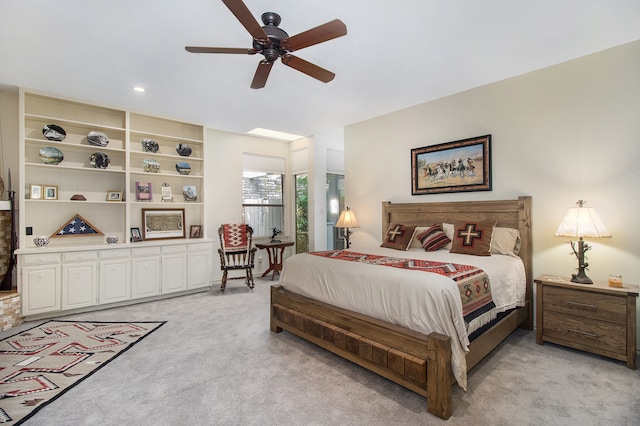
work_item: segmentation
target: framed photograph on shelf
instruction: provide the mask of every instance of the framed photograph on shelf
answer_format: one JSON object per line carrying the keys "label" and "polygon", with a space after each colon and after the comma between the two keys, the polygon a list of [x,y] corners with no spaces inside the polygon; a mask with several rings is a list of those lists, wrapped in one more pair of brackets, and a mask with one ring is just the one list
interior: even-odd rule
{"label": "framed photograph on shelf", "polygon": [[161,201],[164,202],[173,202],[172,188],[171,187],[168,183],[164,183],[162,184],[161,193]]}
{"label": "framed photograph on shelf", "polygon": [[131,242],[138,242],[142,241],[142,237],[140,229],[136,227],[132,228],[131,229]]}
{"label": "framed photograph on shelf", "polygon": [[43,198],[46,200],[57,200],[58,198],[58,186],[56,185],[44,185],[43,190]]}
{"label": "framed photograph on shelf", "polygon": [[201,232],[201,225],[191,225],[190,228],[190,235],[189,233],[190,238],[200,238],[202,237]]}
{"label": "framed photograph on shelf", "polygon": [[42,185],[36,184],[30,184],[30,190],[29,195],[30,193],[30,199],[42,199],[43,197],[43,189]]}
{"label": "framed photograph on shelf", "polygon": [[185,209],[142,209],[142,240],[169,239],[186,238],[186,234],[184,225]]}
{"label": "framed photograph on shelf", "polygon": [[136,200],[139,201],[152,201],[152,185],[150,182],[146,183],[140,182],[135,182]]}
{"label": "framed photograph on shelf", "polygon": [[197,200],[197,190],[196,186],[190,185],[187,185],[183,186],[183,193],[184,201],[187,202],[196,202]]}
{"label": "framed photograph on shelf", "polygon": [[477,137],[419,148],[411,149],[411,165],[412,195],[477,191],[488,191],[492,190],[491,173],[491,135]]}
{"label": "framed photograph on shelf", "polygon": [[122,201],[123,192],[121,191],[109,191],[107,192],[106,201]]}

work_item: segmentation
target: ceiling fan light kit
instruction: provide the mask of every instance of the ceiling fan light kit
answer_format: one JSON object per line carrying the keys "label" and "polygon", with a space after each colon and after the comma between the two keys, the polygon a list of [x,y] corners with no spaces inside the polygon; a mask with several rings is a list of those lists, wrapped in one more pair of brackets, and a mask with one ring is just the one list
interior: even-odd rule
{"label": "ceiling fan light kit", "polygon": [[347,34],[346,24],[337,19],[290,37],[283,29],[279,28],[281,17],[275,12],[264,12],[261,17],[263,26],[258,23],[242,0],[222,0],[253,38],[252,48],[231,48],[209,47],[185,46],[186,50],[191,53],[244,54],[253,55],[259,53],[265,57],[258,65],[250,88],[258,89],[264,87],[274,62],[279,58],[287,66],[325,83],[329,82],[335,77],[334,73],[291,54],[291,52],[340,37]]}

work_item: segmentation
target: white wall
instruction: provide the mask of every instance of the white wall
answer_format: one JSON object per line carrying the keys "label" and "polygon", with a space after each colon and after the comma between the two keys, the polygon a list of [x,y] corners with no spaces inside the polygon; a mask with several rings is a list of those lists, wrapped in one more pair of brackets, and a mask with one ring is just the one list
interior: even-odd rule
{"label": "white wall", "polygon": [[[289,143],[277,141],[245,135],[230,133],[212,129],[206,129],[206,185],[205,194],[207,201],[206,224],[206,235],[216,241],[213,269],[213,279],[218,283],[222,276],[219,259],[217,254],[218,242],[217,230],[222,223],[237,223],[242,221],[242,159],[243,153],[248,153],[285,158],[287,171],[284,185],[287,192],[293,183],[290,178]],[[289,236],[293,235],[293,218],[291,214],[292,209],[289,204],[285,204],[285,235]],[[255,258],[263,257],[262,263],[256,265],[255,274],[262,273],[268,266],[268,260],[266,252],[259,250]],[[287,198],[284,203],[291,203],[293,199]]]}
{"label": "white wall", "polygon": [[[461,200],[503,199],[526,195],[533,196],[533,275],[545,274],[570,275],[578,265],[565,238],[554,237],[554,233],[567,210],[579,199],[587,200],[587,206],[596,208],[613,238],[588,240],[594,249],[587,253],[590,266],[588,276],[602,282],[610,272],[620,272],[627,283],[640,284],[640,227],[636,226],[633,218],[640,208],[640,41],[419,105],[349,126],[345,130],[346,201],[356,213],[361,228],[354,230],[352,241],[354,247],[381,243],[381,202],[419,202]],[[492,134],[493,191],[411,196],[410,153],[412,149],[487,134]],[[476,64],[471,66],[499,66],[499,64]]]}

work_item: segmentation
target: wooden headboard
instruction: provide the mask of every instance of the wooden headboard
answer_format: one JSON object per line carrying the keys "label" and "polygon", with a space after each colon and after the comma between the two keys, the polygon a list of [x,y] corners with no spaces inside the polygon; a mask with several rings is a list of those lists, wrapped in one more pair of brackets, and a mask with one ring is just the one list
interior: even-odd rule
{"label": "wooden headboard", "polygon": [[383,240],[390,223],[399,223],[411,225],[429,226],[433,224],[446,222],[451,223],[468,220],[485,221],[495,221],[498,227],[518,228],[521,238],[521,247],[519,255],[524,263],[527,281],[526,292],[526,299],[530,305],[529,322],[532,317],[531,313],[533,282],[532,259],[531,206],[532,201],[530,196],[521,196],[513,200],[442,202],[408,203],[395,204],[388,202],[382,202],[382,234]]}

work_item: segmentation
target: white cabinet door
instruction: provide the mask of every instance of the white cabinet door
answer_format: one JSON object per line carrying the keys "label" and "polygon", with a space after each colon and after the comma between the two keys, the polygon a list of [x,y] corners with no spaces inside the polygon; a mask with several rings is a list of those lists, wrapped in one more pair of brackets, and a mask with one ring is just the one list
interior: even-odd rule
{"label": "white cabinet door", "polygon": [[21,288],[22,310],[25,316],[55,311],[59,311],[61,307],[60,288],[60,272],[61,268],[59,264],[48,264],[50,265],[30,266],[22,268]]}
{"label": "white cabinet door", "polygon": [[123,301],[130,299],[131,287],[131,262],[129,258],[124,259],[113,259],[100,261],[99,300],[99,304],[105,304]]}
{"label": "white cabinet door", "polygon": [[187,257],[186,253],[176,253],[178,254],[162,255],[162,293],[165,294],[179,291],[187,289]]}
{"label": "white cabinet door", "polygon": [[190,253],[188,259],[188,288],[190,289],[209,286],[211,285],[211,275],[210,273],[212,260],[211,259],[211,252],[198,252],[194,253]]}
{"label": "white cabinet door", "polygon": [[68,264],[63,264],[62,269],[62,310],[72,309],[95,305],[96,301],[97,275],[97,262],[86,262],[88,263]]}
{"label": "white cabinet door", "polygon": [[132,262],[132,281],[131,286],[132,290],[131,297],[133,299],[154,296],[160,294],[160,256],[155,257],[139,258],[134,258]]}

